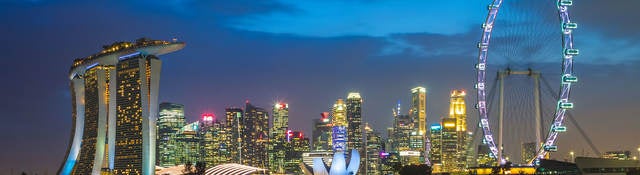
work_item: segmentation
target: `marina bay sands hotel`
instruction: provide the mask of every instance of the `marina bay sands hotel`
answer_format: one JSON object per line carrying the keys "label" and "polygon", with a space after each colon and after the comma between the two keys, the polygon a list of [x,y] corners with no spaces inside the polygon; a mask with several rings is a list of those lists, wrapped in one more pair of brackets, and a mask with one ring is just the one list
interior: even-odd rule
{"label": "marina bay sands hotel", "polygon": [[158,112],[158,99],[161,62],[157,56],[173,52],[181,49],[185,46],[184,42],[152,40],[143,38],[132,42],[119,42],[106,46],[98,53],[87,57],[74,60],[69,74],[72,103],[72,118],[73,126],[69,146],[63,163],[57,174],[143,174],[147,175],[154,174],[155,164],[155,137],[156,120]]}

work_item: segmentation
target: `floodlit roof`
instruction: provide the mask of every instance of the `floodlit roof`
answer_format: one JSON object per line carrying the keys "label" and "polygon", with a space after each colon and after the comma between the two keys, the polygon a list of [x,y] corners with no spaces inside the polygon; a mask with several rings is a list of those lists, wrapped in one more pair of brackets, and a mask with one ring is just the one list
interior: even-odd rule
{"label": "floodlit roof", "polygon": [[255,173],[259,173],[263,172],[265,175],[267,170],[265,169],[254,167],[238,164],[233,163],[231,164],[224,164],[218,165],[209,169],[205,171],[205,175],[247,175]]}

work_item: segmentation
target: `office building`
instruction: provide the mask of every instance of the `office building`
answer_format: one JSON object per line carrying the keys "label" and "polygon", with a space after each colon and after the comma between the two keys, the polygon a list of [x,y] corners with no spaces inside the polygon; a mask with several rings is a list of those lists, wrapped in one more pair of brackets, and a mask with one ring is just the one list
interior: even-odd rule
{"label": "office building", "polygon": [[422,87],[418,87],[411,89],[411,103],[410,116],[414,119],[416,131],[419,133],[425,134],[427,130],[426,129],[426,88]]}
{"label": "office building", "polygon": [[450,172],[457,171],[458,163],[457,165],[458,159],[458,150],[459,152],[458,143],[458,135],[456,129],[456,118],[442,118],[442,133],[441,140],[442,138],[441,154],[441,158],[442,168],[444,172]]}
{"label": "office building", "polygon": [[363,101],[359,93],[355,92],[351,92],[353,93],[349,93],[346,102],[346,118],[348,122],[348,127],[347,131],[348,135],[348,147],[353,149],[357,149],[361,153],[363,149],[362,146],[363,142],[362,117],[362,110],[361,108]]}
{"label": "office building", "polygon": [[277,103],[273,106],[272,115],[272,126],[270,129],[270,138],[268,147],[269,149],[268,153],[269,159],[269,171],[276,173],[285,173],[285,169],[286,153],[288,145],[288,138],[290,133],[287,133],[288,129],[288,112],[289,108],[288,104],[284,103]]}
{"label": "office building", "polygon": [[334,152],[343,152],[347,150],[347,142],[348,140],[347,135],[347,131],[348,125],[346,117],[346,106],[342,99],[338,99],[333,106],[332,111],[332,126],[333,124],[332,133],[332,144]]}
{"label": "office building", "polygon": [[430,133],[429,131],[431,145],[430,150],[429,160],[431,161],[432,165],[441,165],[442,153],[441,146],[442,148],[442,127],[443,126],[438,123],[430,125]]}
{"label": "office building", "polygon": [[243,123],[244,113],[243,109],[239,108],[232,107],[225,109],[225,115],[226,121],[225,123],[227,136],[226,143],[231,159],[231,163],[241,163],[243,156],[243,149],[240,148],[244,145],[242,136],[243,130]]}
{"label": "office building", "polygon": [[201,136],[203,140],[202,148],[204,149],[202,155],[207,167],[209,167],[232,162],[231,152],[229,146],[229,140],[228,131],[224,122],[220,121],[215,118],[213,114],[202,114],[202,123]]}
{"label": "office building", "polygon": [[310,143],[309,138],[305,137],[302,131],[294,131],[288,130],[287,138],[287,142],[286,153],[284,161],[285,165],[285,172],[291,174],[300,174],[302,173],[300,165],[303,161],[303,153],[310,152]]}
{"label": "office building", "polygon": [[200,134],[200,128],[201,122],[197,121],[186,125],[182,128],[176,133],[176,137],[175,144],[177,145],[175,151],[175,160],[174,165],[183,165],[188,163],[193,164],[204,161],[202,153],[203,147],[202,148],[203,139]]}
{"label": "office building", "polygon": [[157,56],[173,52],[183,48],[185,43],[153,40],[143,38],[132,42],[119,42],[106,46],[98,53],[87,57],[74,60],[69,76],[72,98],[72,116],[73,128],[70,142],[64,161],[57,174],[99,174],[103,172],[117,174],[153,174],[156,162],[156,121],[158,117],[158,94],[161,62]]}
{"label": "office building", "polygon": [[268,168],[268,160],[267,147],[269,138],[268,133],[269,124],[268,117],[268,112],[262,108],[254,106],[247,101],[245,109],[245,114],[242,120],[242,144],[241,148],[242,164],[261,168]]}
{"label": "office building", "polygon": [[366,137],[365,142],[365,160],[360,162],[364,162],[364,174],[381,174],[382,166],[381,167],[382,162],[381,161],[380,156],[382,152],[383,141],[381,137],[380,138],[380,133],[374,131],[372,127],[367,123],[364,128]]}
{"label": "office building", "polygon": [[179,130],[185,126],[184,106],[180,104],[170,103],[160,103],[159,108],[159,116],[156,124],[157,126],[156,155],[156,164],[163,167],[174,166],[175,158],[176,157],[175,152],[177,145],[175,144],[176,134]]}
{"label": "office building", "polygon": [[323,112],[320,119],[315,119],[313,120],[313,124],[312,139],[313,145],[312,149],[315,151],[326,151],[333,150],[332,145],[332,123],[329,112]]}

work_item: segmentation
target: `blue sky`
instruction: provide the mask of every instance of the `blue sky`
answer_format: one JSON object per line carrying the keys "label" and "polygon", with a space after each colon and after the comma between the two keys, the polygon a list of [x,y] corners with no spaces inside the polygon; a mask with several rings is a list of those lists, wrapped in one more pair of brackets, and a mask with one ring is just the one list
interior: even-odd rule
{"label": "blue sky", "polygon": [[[480,37],[480,26],[486,14],[487,0],[453,1],[395,1],[375,0],[321,1],[269,0],[259,1],[245,0],[221,1],[173,0],[160,2],[151,0],[95,2],[74,1],[34,1],[0,0],[0,39],[2,60],[7,66],[0,70],[0,78],[6,82],[0,88],[3,116],[0,149],[0,173],[25,170],[54,173],[60,164],[67,146],[71,124],[71,109],[67,73],[73,59],[93,54],[104,45],[119,41],[131,41],[141,37],[169,40],[174,37],[187,43],[186,49],[162,57],[161,100],[185,104],[189,120],[194,121],[203,111],[220,115],[226,106],[241,106],[246,99],[265,108],[277,101],[289,102],[291,109],[290,127],[297,130],[311,131],[311,119],[317,118],[339,97],[344,98],[349,91],[360,91],[364,99],[364,119],[381,132],[391,124],[391,110],[399,99],[404,105],[409,103],[409,88],[424,85],[428,90],[428,123],[434,122],[447,113],[449,91],[455,88],[473,90],[476,43]],[[637,76],[640,72],[640,24],[632,22],[640,17],[640,12],[632,8],[640,6],[640,1],[613,0],[609,1],[577,0],[572,15],[581,27],[575,31],[575,43],[581,54],[576,60],[576,71],[581,80],[573,93],[576,105],[575,114],[601,150],[634,149],[640,142],[627,138],[633,133],[638,133],[640,86]],[[557,72],[560,68],[553,49],[561,49],[548,43],[558,39],[541,36],[525,42],[492,46],[493,50],[517,51],[526,47],[530,50],[546,47],[540,53],[549,57],[518,58],[516,62],[532,66],[548,74],[551,82],[557,82]],[[559,159],[570,150],[587,150],[579,136],[569,125],[569,132],[559,140]],[[504,22],[524,20],[546,25],[545,20],[535,19],[536,6],[528,11],[504,11]],[[506,35],[505,42],[519,39],[508,32],[536,32],[525,26],[495,30]],[[507,52],[495,52],[490,63],[496,67],[514,62],[498,57],[515,55]],[[478,117],[470,110],[470,122]],[[469,96],[467,104],[472,105],[475,98]]]}

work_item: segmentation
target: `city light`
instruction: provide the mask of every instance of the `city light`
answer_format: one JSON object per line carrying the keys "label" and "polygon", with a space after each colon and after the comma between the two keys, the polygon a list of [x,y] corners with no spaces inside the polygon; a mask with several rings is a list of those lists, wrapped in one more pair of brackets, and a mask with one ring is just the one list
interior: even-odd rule
{"label": "city light", "polygon": [[211,114],[205,113],[206,114],[202,114],[202,120],[208,122],[209,122],[213,121],[215,117],[213,116],[215,115]]}

